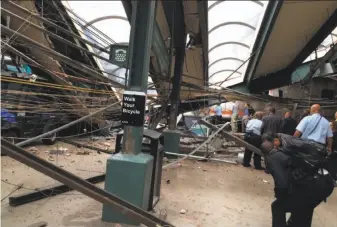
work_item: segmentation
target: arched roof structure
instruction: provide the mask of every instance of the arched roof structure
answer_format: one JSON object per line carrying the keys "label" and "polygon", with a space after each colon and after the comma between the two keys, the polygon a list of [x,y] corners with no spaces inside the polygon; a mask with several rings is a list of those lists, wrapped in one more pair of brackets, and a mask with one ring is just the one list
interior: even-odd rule
{"label": "arched roof structure", "polygon": [[209,84],[223,84],[220,86],[225,87],[242,82],[244,76],[246,64],[256,37],[256,34],[259,28],[261,19],[264,13],[265,5],[269,2],[257,1],[208,1],[208,24],[209,46],[209,63],[208,67],[209,73]]}
{"label": "arched roof structure", "polygon": [[[220,4],[225,2],[225,0],[219,0],[215,1],[211,1],[210,5],[209,3],[208,11],[209,11],[213,8]],[[263,5],[262,1],[252,1],[254,0],[250,1],[261,6],[263,6]]]}
{"label": "arched roof structure", "polygon": [[236,73],[240,75],[242,74],[239,72],[235,72],[235,70],[228,69],[222,70],[217,71],[208,77],[211,78],[217,74],[225,72],[229,72]]}
{"label": "arched roof structure", "polygon": [[90,26],[100,21],[102,21],[110,19],[116,19],[123,20],[127,22],[129,22],[127,18],[123,16],[109,15],[108,16],[104,16],[96,18],[90,21],[84,25],[85,28]]}

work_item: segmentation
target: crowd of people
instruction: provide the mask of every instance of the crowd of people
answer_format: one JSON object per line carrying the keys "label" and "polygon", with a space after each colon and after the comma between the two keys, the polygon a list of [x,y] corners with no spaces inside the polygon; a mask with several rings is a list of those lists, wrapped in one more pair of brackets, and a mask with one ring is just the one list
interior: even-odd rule
{"label": "crowd of people", "polygon": [[[273,134],[282,133],[315,141],[321,144],[327,144],[327,148],[329,152],[332,150],[337,150],[337,111],[335,115],[335,120],[330,122],[320,114],[320,105],[316,104],[311,107],[310,111],[305,110],[301,116],[301,119],[299,123],[292,117],[292,112],[289,111],[285,113],[284,118],[275,114],[275,108],[270,108],[267,113],[261,111],[257,111],[250,120],[249,119],[245,126],[245,141],[257,147],[260,147],[262,140],[264,134]],[[253,153],[247,149],[245,151],[244,161],[243,165],[246,167],[250,167],[250,161]],[[261,158],[254,154],[254,167],[257,169],[261,169]]]}
{"label": "crowd of people", "polygon": [[[291,138],[300,138],[326,150],[326,156],[335,152],[337,155],[337,111],[335,114],[335,120],[330,122],[321,115],[320,105],[316,104],[311,106],[310,110],[303,113],[299,122],[294,119],[291,112],[286,112],[283,118],[279,116],[275,115],[275,108],[270,108],[266,114],[259,111],[255,113],[252,119],[248,120],[245,126],[245,141],[261,149],[263,152],[265,168],[262,167],[261,161],[262,157],[255,153],[253,162],[256,170],[265,170],[266,174],[271,174],[274,180],[275,185],[274,189],[276,199],[272,204],[273,227],[286,227],[293,226],[310,227],[311,225],[314,208],[328,197],[332,193],[336,179],[328,171],[324,169],[320,172],[316,172],[304,175],[300,182],[295,184],[292,175],[288,173],[294,170],[294,165],[290,156],[283,152],[276,152],[282,150],[280,135],[287,135]],[[244,156],[243,166],[249,168],[253,152],[246,148]],[[287,223],[286,219],[286,213],[291,212],[291,217]]]}

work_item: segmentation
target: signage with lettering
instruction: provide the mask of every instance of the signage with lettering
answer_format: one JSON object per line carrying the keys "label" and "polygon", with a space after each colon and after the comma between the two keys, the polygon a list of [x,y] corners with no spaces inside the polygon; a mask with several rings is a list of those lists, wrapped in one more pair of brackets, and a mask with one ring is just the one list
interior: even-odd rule
{"label": "signage with lettering", "polygon": [[125,125],[132,126],[143,126],[144,120],[146,96],[144,92],[132,91],[125,91],[123,94],[123,101],[122,108],[121,123]]}

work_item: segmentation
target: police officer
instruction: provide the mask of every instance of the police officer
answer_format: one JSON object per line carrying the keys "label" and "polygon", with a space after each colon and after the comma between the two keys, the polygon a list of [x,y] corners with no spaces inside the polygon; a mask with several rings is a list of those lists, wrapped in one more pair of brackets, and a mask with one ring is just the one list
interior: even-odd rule
{"label": "police officer", "polygon": [[321,116],[320,111],[320,106],[319,104],[315,104],[311,106],[311,115],[309,116],[304,117],[296,128],[296,132],[295,130],[294,136],[315,141],[317,143],[325,145],[327,140],[327,148],[328,152],[331,152],[333,139],[333,134],[331,128],[330,128],[328,120]]}
{"label": "police officer", "polygon": [[[294,182],[292,179],[291,171],[295,170],[291,166],[291,158],[283,152],[281,151],[281,147],[275,147],[274,140],[279,142],[276,136],[266,135],[261,146],[263,152],[266,157],[267,167],[273,177],[275,186],[274,189],[276,200],[271,204],[272,212],[272,227],[285,227],[289,226],[296,227],[310,227],[311,225],[314,208],[320,204],[324,200],[332,193],[334,186],[332,177],[328,174],[312,174],[307,176],[301,180]],[[290,212],[292,216],[292,221],[291,225],[287,225],[286,220],[286,212]]]}

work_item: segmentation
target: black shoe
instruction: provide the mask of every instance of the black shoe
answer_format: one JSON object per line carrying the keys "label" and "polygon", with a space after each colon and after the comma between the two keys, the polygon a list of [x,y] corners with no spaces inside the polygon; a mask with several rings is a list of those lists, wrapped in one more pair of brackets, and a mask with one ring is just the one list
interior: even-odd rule
{"label": "black shoe", "polygon": [[270,174],[270,172],[266,169],[263,171],[267,174]]}
{"label": "black shoe", "polygon": [[255,167],[256,170],[265,170],[265,168],[261,167]]}
{"label": "black shoe", "polygon": [[249,164],[243,164],[243,166],[249,168],[247,167],[251,167],[251,165]]}

